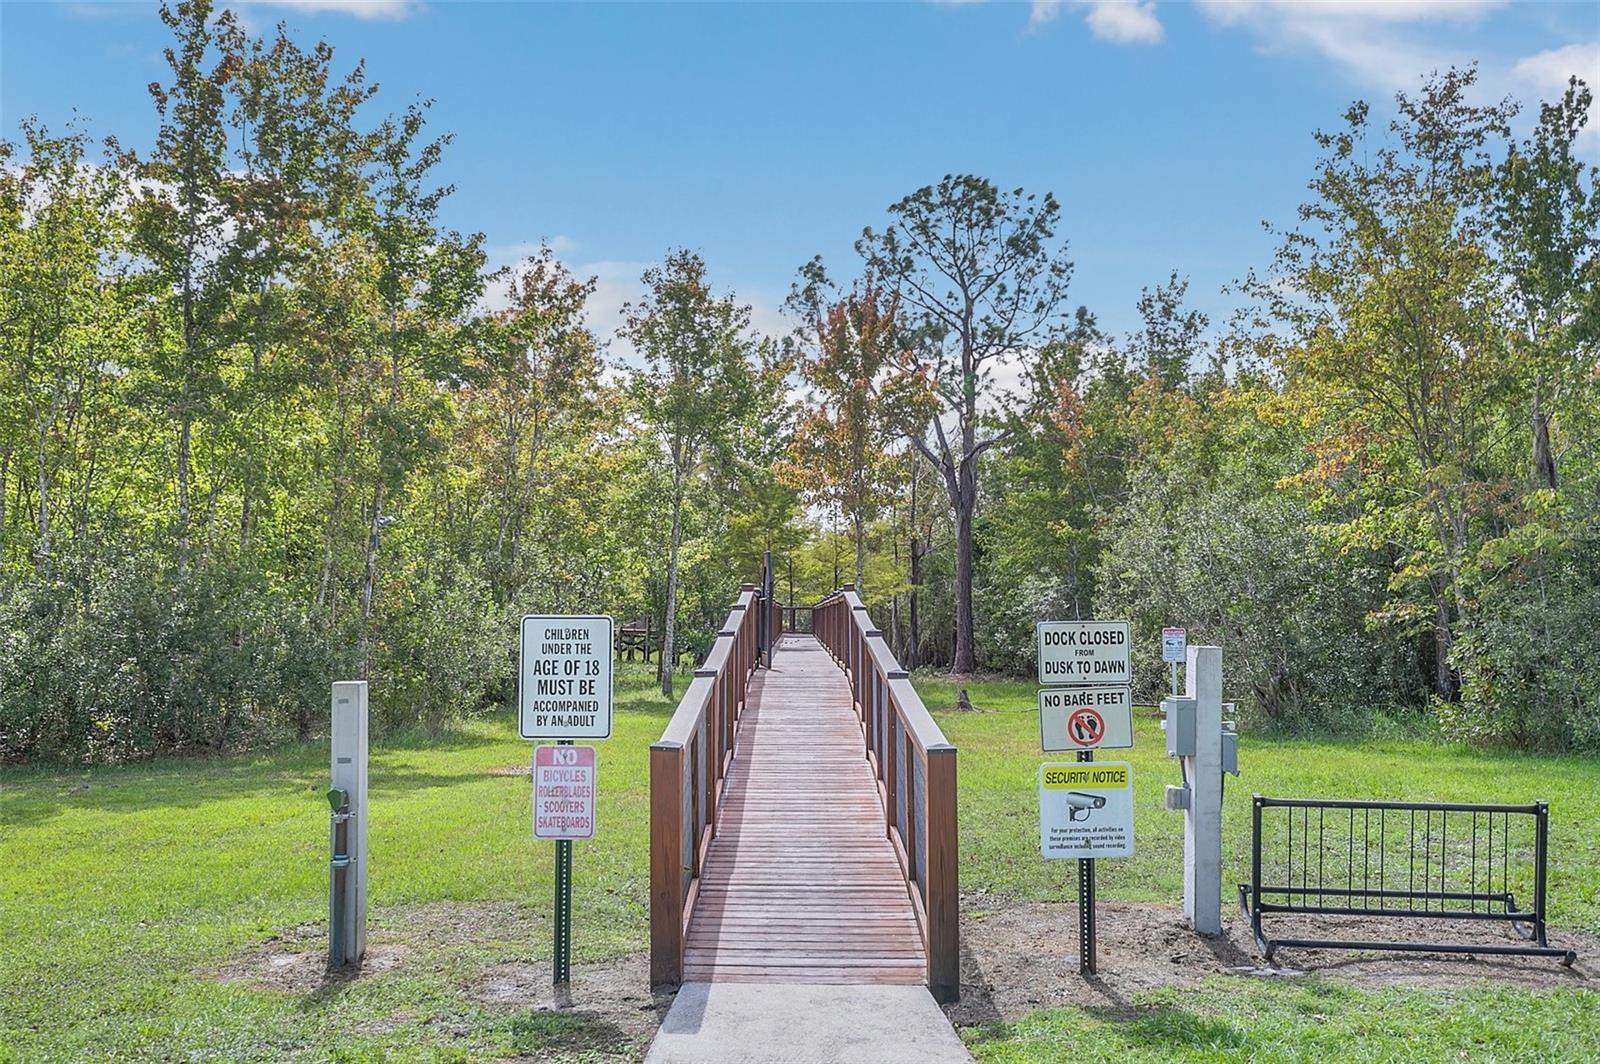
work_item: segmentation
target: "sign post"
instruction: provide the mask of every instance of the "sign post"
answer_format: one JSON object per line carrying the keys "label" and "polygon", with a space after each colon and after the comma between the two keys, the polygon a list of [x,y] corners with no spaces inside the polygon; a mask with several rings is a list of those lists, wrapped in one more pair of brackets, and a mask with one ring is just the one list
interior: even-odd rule
{"label": "sign post", "polygon": [[533,836],[555,840],[555,905],[552,980],[560,1002],[569,1000],[572,909],[572,839],[593,837],[595,814],[595,747],[572,745],[574,738],[605,739],[611,734],[613,695],[612,684],[613,620],[607,616],[527,616],[521,618],[518,697],[519,736],[529,740],[550,739],[558,744],[535,746],[531,769],[533,797]]}
{"label": "sign post", "polygon": [[1094,749],[1132,747],[1130,628],[1128,621],[1043,621],[1036,626],[1039,684],[1069,686],[1039,691],[1041,748],[1045,751],[1077,751],[1077,765],[1043,764],[1040,770],[1041,855],[1046,858],[1076,858],[1078,863],[1079,965],[1081,975],[1097,973],[1095,856],[1124,856],[1132,853],[1131,771],[1126,763],[1108,763],[1098,768],[1079,767],[1094,764]]}
{"label": "sign post", "polygon": [[1186,629],[1181,627],[1163,627],[1162,632],[1162,652],[1163,660],[1170,664],[1171,686],[1171,693],[1174,698],[1179,695],[1178,676],[1178,665],[1186,661]]}
{"label": "sign post", "polygon": [[[1095,892],[1095,865],[1093,857],[1082,857],[1077,860],[1078,886],[1080,962],[1080,974],[1095,975],[1097,971],[1096,901]],[[1092,763],[1094,759],[1093,749],[1086,749],[1078,752],[1077,759],[1079,763]]]}
{"label": "sign post", "polygon": [[1076,763],[1045,763],[1040,768],[1041,855],[1048,859],[1076,858],[1078,865],[1080,972],[1089,976],[1097,972],[1097,947],[1095,889],[1095,858],[1132,855],[1133,849],[1131,766],[1123,762],[1093,762],[1093,749],[1079,752]]}

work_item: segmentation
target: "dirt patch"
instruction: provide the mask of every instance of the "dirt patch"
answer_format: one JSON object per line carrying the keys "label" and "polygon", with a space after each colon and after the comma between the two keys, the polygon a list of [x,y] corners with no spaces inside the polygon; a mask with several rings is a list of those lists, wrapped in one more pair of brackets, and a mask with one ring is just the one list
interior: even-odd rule
{"label": "dirt patch", "polygon": [[328,969],[326,931],[315,925],[305,925],[268,939],[257,947],[201,974],[219,981],[244,983],[257,988],[299,994],[312,994],[399,968],[411,953],[409,947],[396,943],[371,943],[361,963],[335,972]]}
{"label": "dirt patch", "polygon": [[[672,993],[653,993],[649,988],[649,955],[640,953],[602,962],[573,965],[570,997],[562,1002],[553,995],[549,962],[504,964],[491,967],[465,991],[486,1006],[526,1013],[519,1021],[535,1028],[545,1025],[555,1028],[570,1026],[572,1030],[561,1032],[561,1049],[603,1048],[641,1059],[673,1000]],[[554,1020],[556,1016],[571,1017],[574,1022]]]}
{"label": "dirt patch", "polygon": [[[462,999],[504,1014],[511,1045],[528,1060],[641,1060],[672,1001],[672,994],[653,994],[649,987],[648,954],[638,953],[606,961],[575,964],[569,999],[558,1002],[553,993],[549,961],[492,961],[526,954],[530,935],[542,935],[543,916],[527,906],[505,902],[439,903],[384,910],[371,916],[367,954],[360,965],[330,973],[326,966],[326,927],[315,922],[290,928],[215,966],[198,972],[201,977],[317,999],[336,994],[354,981],[394,972],[463,972],[465,980],[457,985]],[[472,1034],[469,1021],[455,1015],[438,1018],[449,1040],[468,1039]],[[412,1017],[403,1010],[388,1018],[388,1025],[396,1026]]]}
{"label": "dirt patch", "polygon": [[[1248,922],[1226,908],[1222,935],[1205,937],[1188,930],[1178,907],[1102,901],[1097,912],[1099,974],[1086,979],[1078,973],[1076,904],[1005,901],[977,895],[962,901],[962,998],[946,1010],[957,1025],[1015,1021],[1034,1009],[1072,1005],[1127,1009],[1137,993],[1162,986],[1183,985],[1211,977],[1272,978],[1315,975],[1365,986],[1390,985],[1456,987],[1487,979],[1537,989],[1600,986],[1600,936],[1555,930],[1549,934],[1553,944],[1577,949],[1579,960],[1571,969],[1550,958],[1358,951],[1279,949],[1271,966],[1258,956]],[[1269,924],[1272,934],[1283,937],[1384,938],[1395,941],[1515,941],[1508,926],[1463,927],[1461,922],[1410,919],[1373,922],[1323,917],[1280,918]]]}

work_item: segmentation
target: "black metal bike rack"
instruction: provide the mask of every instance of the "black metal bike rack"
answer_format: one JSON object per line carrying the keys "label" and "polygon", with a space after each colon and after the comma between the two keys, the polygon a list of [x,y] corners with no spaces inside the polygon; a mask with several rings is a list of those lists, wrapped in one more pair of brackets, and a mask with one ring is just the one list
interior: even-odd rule
{"label": "black metal bike rack", "polygon": [[[1279,947],[1386,950],[1413,952],[1548,956],[1570,966],[1577,958],[1574,950],[1550,946],[1546,937],[1546,872],[1549,806],[1543,801],[1522,805],[1269,798],[1258,794],[1253,797],[1251,882],[1239,884],[1240,911],[1249,919],[1258,949],[1269,962]],[[1357,916],[1506,922],[1528,943],[1409,942],[1269,937],[1261,919],[1270,914]],[[1518,907],[1512,881],[1532,892],[1532,908]],[[1264,823],[1272,838],[1264,842]]]}

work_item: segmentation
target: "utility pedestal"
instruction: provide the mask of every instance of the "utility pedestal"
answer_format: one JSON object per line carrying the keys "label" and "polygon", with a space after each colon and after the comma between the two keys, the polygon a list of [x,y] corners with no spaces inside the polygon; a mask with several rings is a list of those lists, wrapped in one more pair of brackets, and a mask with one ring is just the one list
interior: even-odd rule
{"label": "utility pedestal", "polygon": [[1179,759],[1184,784],[1166,789],[1166,808],[1184,812],[1184,912],[1194,930],[1202,934],[1218,934],[1221,930],[1221,816],[1223,756],[1222,685],[1222,652],[1220,647],[1188,646],[1184,695],[1162,700],[1168,754]]}
{"label": "utility pedestal", "polygon": [[368,730],[368,684],[364,681],[345,681],[332,684],[331,788],[340,793],[332,799],[334,818],[332,838],[334,852],[330,884],[330,966],[358,963],[364,955],[366,944]]}

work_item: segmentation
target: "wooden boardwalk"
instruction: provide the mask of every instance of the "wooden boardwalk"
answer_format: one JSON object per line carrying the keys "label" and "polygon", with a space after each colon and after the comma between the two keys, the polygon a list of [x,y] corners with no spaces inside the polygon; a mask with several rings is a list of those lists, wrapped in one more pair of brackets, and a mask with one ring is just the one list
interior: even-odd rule
{"label": "wooden boardwalk", "polygon": [[716,832],[708,848],[686,938],[683,977],[687,981],[923,984],[928,977],[926,956],[904,877],[885,831],[884,814],[845,674],[811,635],[785,635],[777,647],[772,668],[755,672],[739,723],[731,766],[718,808]]}

